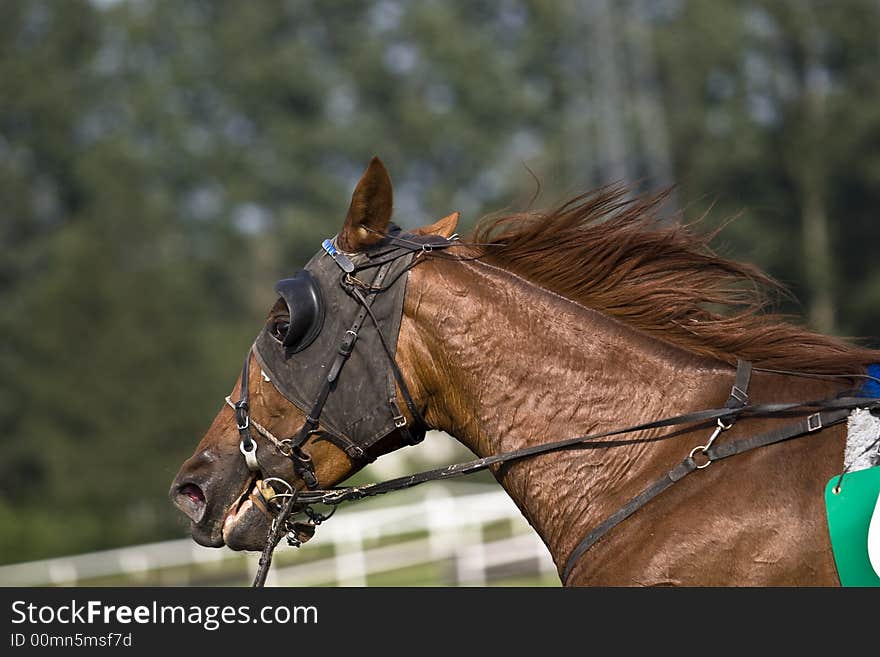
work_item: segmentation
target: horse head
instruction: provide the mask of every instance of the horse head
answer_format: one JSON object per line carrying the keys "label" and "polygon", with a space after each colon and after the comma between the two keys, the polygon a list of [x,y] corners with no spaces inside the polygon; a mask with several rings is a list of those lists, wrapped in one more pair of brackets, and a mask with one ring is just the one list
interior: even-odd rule
{"label": "horse head", "polygon": [[422,439],[425,429],[419,402],[422,394],[414,382],[404,383],[409,376],[395,355],[408,272],[432,245],[446,246],[456,227],[457,212],[432,225],[404,234],[391,224],[392,182],[382,162],[374,157],[355,189],[342,228],[302,270],[275,285],[279,296],[271,309],[229,397],[189,459],[184,462],[170,488],[170,499],[190,519],[192,536],[201,545],[242,550],[263,550],[273,518],[272,505],[295,490],[335,486],[381,455]]}

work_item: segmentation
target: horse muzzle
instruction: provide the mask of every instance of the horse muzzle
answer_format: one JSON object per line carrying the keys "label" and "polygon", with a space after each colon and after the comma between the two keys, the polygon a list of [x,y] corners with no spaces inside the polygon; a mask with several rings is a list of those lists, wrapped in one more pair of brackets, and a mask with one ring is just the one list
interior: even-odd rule
{"label": "horse muzzle", "polygon": [[[271,498],[272,488],[263,483],[262,472],[250,472],[241,467],[236,459],[235,472],[222,473],[208,449],[186,461],[169,489],[169,496],[172,502],[191,522],[191,535],[196,542],[206,547],[221,547],[225,545],[235,550],[261,550],[272,521],[272,515],[268,508],[267,495]],[[235,481],[240,482],[236,487],[229,484]]]}

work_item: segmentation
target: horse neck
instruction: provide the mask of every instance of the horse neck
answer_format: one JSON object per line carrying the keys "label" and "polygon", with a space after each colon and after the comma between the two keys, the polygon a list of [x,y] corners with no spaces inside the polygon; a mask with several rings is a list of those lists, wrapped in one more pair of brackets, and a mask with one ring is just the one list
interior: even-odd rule
{"label": "horse neck", "polygon": [[[611,430],[693,410],[721,405],[729,393],[734,368],[686,353],[637,332],[615,320],[542,289],[506,271],[484,263],[438,262],[412,271],[399,345],[422,398],[427,400],[427,419],[432,425],[452,435],[481,457],[575,436]],[[493,473],[547,544],[558,566],[583,532],[625,501],[630,489],[634,495],[648,474],[676,464],[686,453],[679,442],[672,451],[665,443],[651,445],[637,444],[599,450],[560,451],[503,466]]]}

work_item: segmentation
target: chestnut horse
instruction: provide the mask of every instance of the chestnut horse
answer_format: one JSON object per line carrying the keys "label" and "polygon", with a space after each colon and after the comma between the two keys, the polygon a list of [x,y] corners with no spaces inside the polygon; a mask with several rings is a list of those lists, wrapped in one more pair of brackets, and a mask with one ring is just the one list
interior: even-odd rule
{"label": "chestnut horse", "polygon": [[[778,370],[859,376],[880,353],[808,331],[762,309],[771,280],[756,268],[718,256],[709,247],[709,237],[658,217],[658,197],[633,198],[620,188],[602,188],[547,212],[531,212],[482,222],[470,240],[458,243],[454,257],[423,257],[409,270],[394,357],[413,404],[400,411],[412,426],[415,408],[426,426],[449,433],[481,457],[723,405],[730,392],[738,358],[755,365],[748,393],[753,402],[791,402],[835,397],[856,381],[768,372]],[[844,467],[845,423],[795,439],[750,451],[690,474],[612,529],[573,563],[566,585],[770,585],[825,586],[838,584],[823,507],[824,485]],[[604,449],[563,449],[495,467],[492,472],[548,547],[561,575],[580,539],[706,440],[710,431],[705,426],[645,429]],[[170,498],[190,518],[192,536],[201,545],[246,550],[263,550],[272,518],[260,494],[260,480],[273,476],[305,488],[301,472],[262,435],[255,436],[260,459],[257,473],[243,460],[235,412],[225,404],[172,484]],[[389,230],[393,188],[384,166],[375,157],[355,189],[348,213],[334,244],[352,259],[375,244]],[[306,413],[280,393],[251,352],[246,384],[251,419],[276,436],[293,436],[304,424]],[[334,441],[318,440],[314,431],[301,447],[321,488],[334,486],[365,465]],[[723,435],[725,441],[766,431],[791,420],[745,416]],[[407,445],[404,432],[392,431],[369,447],[369,459]],[[456,232],[457,212],[412,234],[448,238]],[[268,316],[273,326],[292,322],[281,299]],[[229,397],[239,396],[240,379]],[[354,368],[340,377],[358,377]]]}

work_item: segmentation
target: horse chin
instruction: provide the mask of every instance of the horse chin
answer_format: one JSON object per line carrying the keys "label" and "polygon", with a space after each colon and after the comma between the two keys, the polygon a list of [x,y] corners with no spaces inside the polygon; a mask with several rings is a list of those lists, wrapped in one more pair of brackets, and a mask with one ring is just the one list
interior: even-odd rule
{"label": "horse chin", "polygon": [[199,524],[191,523],[191,535],[194,541],[198,544],[205,547],[219,548],[224,546],[224,541],[222,536],[222,532],[212,527],[205,527]]}

